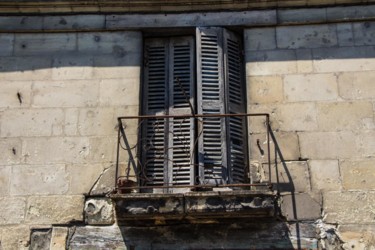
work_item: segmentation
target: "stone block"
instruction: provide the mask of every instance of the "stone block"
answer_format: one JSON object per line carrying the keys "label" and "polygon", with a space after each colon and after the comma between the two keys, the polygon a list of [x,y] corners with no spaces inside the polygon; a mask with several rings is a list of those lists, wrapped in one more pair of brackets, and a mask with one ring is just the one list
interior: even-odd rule
{"label": "stone block", "polygon": [[282,78],[279,76],[261,76],[257,77],[247,77],[247,103],[259,103],[261,104],[266,103],[281,102],[283,99],[283,89]]}
{"label": "stone block", "polygon": [[361,5],[363,6],[357,5],[359,6],[339,6],[332,8],[328,8],[326,9],[327,13],[327,20],[330,21],[337,21],[358,20],[362,20],[370,18],[368,17],[373,17],[375,14],[375,8],[364,5]]}
{"label": "stone block", "polygon": [[111,199],[109,198],[104,198],[98,197],[96,198],[88,198],[85,203],[85,222],[90,225],[110,225],[114,223],[114,207]]}
{"label": "stone block", "polygon": [[9,191],[10,181],[9,182],[10,178],[11,168],[10,166],[0,166],[0,197],[7,196],[9,195]]}
{"label": "stone block", "polygon": [[353,23],[354,41],[355,45],[359,46],[374,45],[375,45],[375,22],[367,21],[369,22],[363,22]]}
{"label": "stone block", "polygon": [[342,98],[350,100],[372,99],[375,95],[375,87],[373,83],[375,80],[375,74],[373,70],[369,72],[361,72],[343,73],[339,74],[338,79],[339,93]]}
{"label": "stone block", "polygon": [[68,136],[73,136],[78,135],[78,123],[79,113],[79,109],[75,108],[70,108],[72,109],[65,109],[64,131],[64,134]]}
{"label": "stone block", "polygon": [[108,79],[100,81],[100,106],[118,106],[135,105],[133,106],[139,105],[140,101],[139,97],[140,89],[140,82],[139,78],[134,79]]}
{"label": "stone block", "polygon": [[375,203],[375,192],[351,191],[353,192],[331,192],[325,193],[323,197],[324,211],[324,220],[326,223],[351,224],[375,224],[374,210],[373,206]]}
{"label": "stone block", "polygon": [[32,82],[30,81],[9,81],[3,80],[5,81],[0,81],[0,85],[2,90],[0,93],[0,107],[9,108],[29,107],[31,102],[31,90]]}
{"label": "stone block", "polygon": [[39,195],[62,194],[66,193],[68,189],[69,183],[68,177],[65,169],[65,165],[62,164],[58,165],[25,165],[13,166],[10,179],[10,191],[11,195]]}
{"label": "stone block", "polygon": [[273,50],[271,51],[256,51],[258,52],[250,51],[246,51],[246,76],[270,75],[292,74],[297,72],[297,68],[296,55],[294,51],[290,50]]}
{"label": "stone block", "polygon": [[[283,158],[285,160],[299,160],[300,156],[298,137],[296,133],[290,132],[274,132],[275,137]],[[267,137],[265,132],[261,134],[252,134],[249,136],[250,146],[250,159],[256,159],[261,162],[264,162],[268,160],[267,145]],[[275,143],[270,139],[270,153],[272,163],[275,158],[274,153],[275,147]],[[259,139],[259,145],[257,144]]]}
{"label": "stone block", "polygon": [[135,79],[135,78],[139,79],[141,75],[141,68],[142,54],[140,53],[133,52],[125,54],[123,58],[118,58],[114,56],[110,55],[106,55],[94,57],[94,66],[93,77],[96,79],[116,79],[114,78],[128,79],[126,78]]}
{"label": "stone block", "polygon": [[20,16],[4,15],[6,16],[1,16],[0,21],[0,26],[1,30],[5,31],[5,30],[9,31],[20,30],[39,30],[42,28],[43,20],[42,16]]}
{"label": "stone block", "polygon": [[33,80],[44,80],[51,79],[51,75],[52,71],[51,68],[52,62],[51,58],[45,57],[0,57],[0,80],[28,81]]}
{"label": "stone block", "polygon": [[113,56],[117,58],[121,58],[125,57],[129,53],[142,53],[142,36],[141,32],[131,31],[119,31],[117,32],[86,32],[78,34],[78,51],[86,53],[105,54],[113,54]]}
{"label": "stone block", "polygon": [[93,74],[93,58],[90,56],[86,56],[79,54],[76,51],[75,54],[59,56],[59,57],[55,56],[53,60],[52,77],[53,80],[64,80],[85,79],[91,79]]}
{"label": "stone block", "polygon": [[55,133],[57,127],[62,128],[64,117],[64,112],[60,109],[11,109],[13,110],[7,109],[9,110],[4,111],[2,116],[1,131],[0,135],[3,137],[33,136],[49,136]]}
{"label": "stone block", "polygon": [[338,92],[336,78],[335,74],[317,74],[309,75],[303,74],[305,75],[288,75],[284,77],[284,91],[285,99],[292,102],[304,101],[319,101],[336,100],[338,96]]}
{"label": "stone block", "polygon": [[358,157],[357,148],[355,144],[356,139],[356,135],[350,132],[305,132],[303,133],[298,133],[299,137],[301,156],[303,158],[319,160],[330,159],[349,159],[354,157]]}
{"label": "stone block", "polygon": [[307,103],[292,103],[279,106],[277,113],[279,118],[278,121],[280,124],[280,129],[283,131],[309,131],[318,129],[316,118],[316,108],[314,103],[310,103],[306,102]]}
{"label": "stone block", "polygon": [[[112,248],[120,250],[124,250],[128,248],[122,235],[123,235],[121,228],[117,224],[112,226],[96,226],[98,227],[90,226],[77,226],[71,239],[68,243],[68,249],[96,249],[99,245],[103,249],[110,249]],[[84,241],[81,239],[85,239]]]}
{"label": "stone block", "polygon": [[311,183],[313,191],[317,191],[320,190],[324,192],[329,191],[337,191],[341,190],[341,180],[339,167],[338,160],[311,160],[307,162],[309,163],[310,171]]}
{"label": "stone block", "polygon": [[25,218],[26,199],[23,197],[0,197],[0,207],[2,208],[2,212],[0,214],[0,225],[19,224],[23,222]]}
{"label": "stone block", "polygon": [[337,32],[338,42],[339,46],[352,46],[354,45],[353,30],[352,23],[338,23],[337,26]]}
{"label": "stone block", "polygon": [[282,26],[276,28],[276,33],[277,47],[281,49],[290,49],[309,48],[313,48],[330,47],[337,46],[336,25],[324,25],[320,24],[320,25],[291,26]]}
{"label": "stone block", "polygon": [[33,107],[89,107],[96,106],[98,102],[99,94],[99,82],[94,80],[72,80],[68,81],[55,81],[51,82],[45,81],[38,81],[34,82],[33,89]]}
{"label": "stone block", "polygon": [[22,143],[20,139],[18,138],[1,138],[0,143],[0,153],[1,151],[0,158],[0,165],[16,164],[20,162],[22,158],[22,154],[21,151],[22,147]]}
{"label": "stone block", "polygon": [[275,28],[257,28],[255,29],[246,29],[244,33],[245,45],[245,49],[250,51],[265,50],[269,50],[276,49],[276,33]]}
{"label": "stone block", "polygon": [[370,249],[375,246],[374,237],[375,239],[375,225],[368,225],[352,224],[349,224],[345,225],[341,225],[337,228],[340,234],[340,238],[345,242],[342,247],[346,250],[353,249]]}
{"label": "stone block", "polygon": [[115,116],[115,112],[114,108],[95,108],[91,109],[81,109],[79,115],[79,119],[78,128],[80,135],[113,135],[117,133],[116,124],[117,126],[117,117]]}
{"label": "stone block", "polygon": [[340,162],[340,170],[342,175],[343,185],[344,190],[375,190],[375,160],[369,159],[370,160],[354,161],[344,161]]}
{"label": "stone block", "polygon": [[32,224],[66,224],[70,222],[77,221],[83,221],[83,217],[84,197],[80,195],[75,195],[73,196],[29,196],[28,199],[26,211],[26,222]]}
{"label": "stone block", "polygon": [[[312,131],[317,129],[318,125],[316,119],[316,108],[314,103],[310,102],[305,102],[303,103],[295,103],[267,105],[252,105],[248,106],[248,112],[253,113],[269,113],[270,115],[271,126],[273,130],[290,131]],[[250,123],[249,127],[251,132],[258,133],[263,133],[267,130],[264,125],[264,118],[251,118],[252,123]]]}
{"label": "stone block", "polygon": [[[80,135],[93,135],[97,136],[104,135],[113,135],[117,134],[117,128],[118,124],[117,117],[127,115],[138,115],[138,106],[124,106],[120,108],[116,107],[117,108],[109,107],[90,109],[80,109],[78,128]],[[136,128],[138,125],[138,121],[135,119],[123,122],[127,124],[125,131],[129,134],[136,134]]]}
{"label": "stone block", "polygon": [[49,248],[51,250],[61,250],[66,249],[66,247],[68,236],[68,228],[66,227],[53,227],[52,230],[51,240]]}
{"label": "stone block", "polygon": [[[103,137],[92,137],[89,139],[90,147],[90,153],[87,159],[89,162],[96,163],[113,163],[116,159],[117,141],[117,137],[113,136],[105,136]],[[128,151],[120,149],[120,162],[127,162],[129,158],[128,155]],[[137,136],[128,136],[127,138],[129,142],[129,147],[135,147],[137,140]],[[134,157],[135,151],[133,148],[132,153]],[[121,142],[123,146],[127,149],[123,142]]]}
{"label": "stone block", "polygon": [[299,23],[297,24],[306,23],[312,23],[321,22],[326,20],[326,9],[324,8],[311,8],[309,9],[280,9],[277,11],[278,17],[278,23],[281,24],[288,24]]}
{"label": "stone block", "polygon": [[29,250],[50,250],[51,241],[51,237],[52,229],[48,228],[36,228],[38,229],[33,229],[31,230],[30,241],[30,245]]}
{"label": "stone block", "polygon": [[[305,193],[311,191],[310,177],[309,172],[308,165],[306,161],[292,161],[280,163],[276,166],[278,167],[277,172],[274,164],[271,165],[271,176],[272,180],[271,183],[273,183],[275,189],[277,189],[281,192],[303,192]],[[264,164],[263,167],[265,173],[265,177],[266,177],[264,181],[269,181],[269,174],[268,165]],[[277,185],[277,175],[279,179],[279,185]]]}
{"label": "stone block", "polygon": [[50,250],[59,250],[66,249],[66,245],[68,237],[68,228],[66,227],[54,227],[52,228],[51,243],[49,247]]}
{"label": "stone block", "polygon": [[22,151],[25,163],[41,164],[58,163],[81,163],[86,162],[86,159],[90,153],[89,142],[88,138],[80,137],[42,137],[38,138],[27,138],[23,139]]}
{"label": "stone block", "polygon": [[289,225],[288,226],[289,233],[292,237],[293,236],[301,238],[316,238],[317,236],[317,231],[316,224],[312,222],[291,222],[287,224]]}
{"label": "stone block", "polygon": [[375,51],[369,46],[365,46],[361,47],[357,46],[358,47],[349,47],[329,48],[325,48],[313,49],[313,63],[315,72],[341,72],[370,71],[375,68]]}
{"label": "stone block", "polygon": [[2,245],[3,249],[2,250],[14,249],[21,250],[29,250],[30,238],[30,230],[29,226],[22,225],[18,225],[16,226],[5,226],[1,227],[0,232],[0,237],[1,241],[0,248],[0,250]]}
{"label": "stone block", "polygon": [[366,131],[360,132],[356,138],[356,143],[358,151],[357,157],[374,157],[375,153],[375,139],[374,141],[375,135],[375,131],[374,131],[368,130],[370,131]]}
{"label": "stone block", "polygon": [[34,55],[41,56],[45,55],[49,56],[55,54],[64,54],[68,52],[73,52],[76,48],[76,33],[34,33],[30,34],[16,34],[15,37],[14,51],[14,55],[19,55],[23,56],[28,55]]}
{"label": "stone block", "polygon": [[288,221],[301,220],[316,220],[321,217],[321,204],[316,200],[306,193],[295,193],[297,194],[283,195],[282,200],[281,207],[282,215],[285,216]]}
{"label": "stone block", "polygon": [[333,103],[322,103],[317,105],[317,118],[319,125],[319,129],[322,131],[331,131],[354,130],[359,130],[364,129],[371,125],[370,123],[374,124],[373,115],[373,108],[371,102],[335,102]]}
{"label": "stone block", "polygon": [[[270,121],[272,130],[275,131],[280,129],[280,124],[278,120],[278,106],[283,105],[281,104],[273,104],[259,105],[256,104],[252,105],[248,105],[247,108],[247,112],[250,113],[254,114],[259,113],[268,113],[270,116]],[[266,133],[266,117],[264,116],[258,116],[254,117],[248,117],[248,130],[249,134],[257,133],[256,134]]]}
{"label": "stone block", "polygon": [[115,186],[116,178],[115,180],[116,172],[116,166],[114,165],[110,165],[110,166],[103,169],[103,170],[98,177],[96,182],[91,184],[93,185],[92,186],[90,190],[90,195],[104,195],[109,193],[114,190]]}
{"label": "stone block", "polygon": [[[69,186],[68,194],[88,194],[93,187],[105,168],[105,165],[101,164],[75,164],[73,165],[67,165],[67,170],[66,171],[68,175],[70,185]],[[82,176],[86,176],[83,179]],[[113,184],[114,182],[114,176],[113,178]]]}
{"label": "stone block", "polygon": [[14,38],[14,34],[11,34],[4,33],[0,34],[0,47],[2,48],[0,52],[0,56],[11,56],[13,52],[13,46]]}
{"label": "stone block", "polygon": [[46,30],[87,30],[95,28],[96,29],[105,29],[105,15],[75,15],[67,16],[59,15],[57,16],[43,16],[43,29]]}
{"label": "stone block", "polygon": [[297,69],[298,73],[312,73],[314,69],[313,70],[312,56],[311,49],[298,49],[296,50],[297,60]]}

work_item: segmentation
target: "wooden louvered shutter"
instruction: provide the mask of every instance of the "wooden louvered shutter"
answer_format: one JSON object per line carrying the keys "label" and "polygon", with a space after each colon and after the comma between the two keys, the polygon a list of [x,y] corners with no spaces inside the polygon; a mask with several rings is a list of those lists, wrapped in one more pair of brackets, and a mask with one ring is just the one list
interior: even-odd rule
{"label": "wooden louvered shutter", "polygon": [[[144,83],[143,104],[144,115],[162,115],[167,113],[168,101],[168,45],[165,39],[149,39],[145,41]],[[165,167],[167,164],[167,132],[168,124],[166,119],[147,119],[142,122],[142,137],[141,141],[142,145],[142,168],[140,178],[144,185],[154,186],[157,185],[162,185],[169,180],[165,174]]]}
{"label": "wooden louvered shutter", "polygon": [[[169,115],[191,115],[194,111],[192,110],[195,102],[195,86],[194,71],[195,67],[194,58],[194,37],[177,37],[170,39],[169,46],[169,59],[170,63],[169,72]],[[194,185],[194,118],[169,118],[169,125],[168,160],[168,182],[172,185]],[[184,191],[181,189],[169,190],[169,192],[175,192]]]}
{"label": "wooden louvered shutter", "polygon": [[[238,114],[245,113],[245,99],[244,94],[245,92],[243,76],[242,47],[241,39],[233,33],[224,29],[223,37],[224,41],[223,51],[224,49],[224,63],[225,85],[226,112],[230,114]],[[229,176],[231,183],[243,183],[244,181],[248,162],[247,157],[246,128],[246,117],[233,116],[227,119],[227,138],[228,154]]]}
{"label": "wooden louvered shutter", "polygon": [[[196,29],[197,51],[197,102],[199,114],[225,114],[224,86],[223,63],[223,30],[220,28],[203,28],[201,27]],[[226,126],[225,119],[221,118],[206,117],[201,119],[198,123],[198,140],[199,176],[201,184],[220,184],[224,183],[228,180],[226,145]]]}
{"label": "wooden louvered shutter", "polygon": [[[195,67],[194,58],[194,41],[193,37],[178,37],[174,38],[157,38],[147,39],[145,43],[145,61],[144,78],[145,82],[144,93],[144,113],[148,115],[190,115],[195,102],[195,86],[194,71]],[[194,184],[194,137],[195,131],[193,118],[170,118],[168,119],[148,119],[144,121],[143,128],[143,137],[142,141],[143,149],[143,171],[146,175],[144,184],[149,186],[170,185],[190,185]],[[164,192],[175,192],[182,191],[182,189],[163,189]]]}

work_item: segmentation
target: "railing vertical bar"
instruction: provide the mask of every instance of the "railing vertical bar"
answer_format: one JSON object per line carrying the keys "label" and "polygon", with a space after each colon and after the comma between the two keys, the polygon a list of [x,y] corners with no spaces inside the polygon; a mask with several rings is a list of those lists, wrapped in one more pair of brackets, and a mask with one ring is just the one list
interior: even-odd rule
{"label": "railing vertical bar", "polygon": [[120,146],[121,141],[119,140],[121,140],[120,133],[120,128],[122,127],[122,123],[121,119],[118,119],[118,131],[117,146],[116,161],[116,165],[115,182],[115,187],[117,190],[118,186],[118,178],[119,162]]}
{"label": "railing vertical bar", "polygon": [[272,183],[271,166],[270,143],[270,125],[269,116],[267,113],[266,118],[267,135],[267,149],[268,163],[269,179],[269,184],[271,185]]}
{"label": "railing vertical bar", "polygon": [[279,179],[278,164],[278,146],[276,142],[274,140],[274,144],[275,150],[274,149],[275,157],[275,174],[276,178],[277,190],[277,194],[280,194],[279,189]]}

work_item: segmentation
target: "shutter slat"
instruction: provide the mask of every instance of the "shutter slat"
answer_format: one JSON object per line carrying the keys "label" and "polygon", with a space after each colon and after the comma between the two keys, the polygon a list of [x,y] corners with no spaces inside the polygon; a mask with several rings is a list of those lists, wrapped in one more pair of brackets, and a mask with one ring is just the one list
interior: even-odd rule
{"label": "shutter slat", "polygon": [[[169,95],[170,101],[169,114],[174,115],[178,114],[182,115],[184,114],[188,115],[192,113],[190,105],[194,106],[195,100],[194,61],[194,39],[191,37],[183,37],[179,38],[174,38],[170,39],[170,53],[169,57],[170,63],[169,73],[170,81],[170,91]],[[194,184],[194,133],[194,120],[191,118],[174,118],[169,120],[169,146],[168,153],[169,183],[174,186],[183,185],[190,185]],[[176,189],[171,192],[178,192],[184,190]]]}
{"label": "shutter slat", "polygon": [[[145,44],[144,89],[144,113],[147,115],[166,114],[166,108],[168,104],[167,99],[168,65],[168,47],[166,44],[166,39],[146,39]],[[167,119],[148,119],[143,124],[142,130],[143,132],[142,147],[143,157],[142,155],[143,168],[142,172],[145,176],[142,181],[144,185],[149,186],[162,185],[165,181],[165,165],[167,161],[166,154],[166,150],[167,142],[166,137]]]}
{"label": "shutter slat", "polygon": [[[241,39],[233,33],[225,29],[224,34],[224,41],[225,59],[224,57],[225,69],[226,97],[227,101],[227,113],[234,114],[245,113],[245,105],[243,75],[243,68],[241,56],[242,48]],[[228,151],[230,170],[230,179],[232,183],[243,183],[245,180],[246,169],[248,168],[246,136],[246,117],[231,117],[227,120],[227,124],[229,132],[227,137],[228,145]]]}
{"label": "shutter slat", "polygon": [[[198,113],[203,114],[225,114],[224,95],[223,55],[222,45],[223,45],[222,28],[206,28],[201,27],[196,29],[197,39],[197,64],[198,104]],[[198,138],[199,152],[199,176],[202,184],[221,184],[226,183],[227,179],[226,137],[225,133],[226,127],[225,118],[203,117],[199,123],[198,133],[201,136]]]}

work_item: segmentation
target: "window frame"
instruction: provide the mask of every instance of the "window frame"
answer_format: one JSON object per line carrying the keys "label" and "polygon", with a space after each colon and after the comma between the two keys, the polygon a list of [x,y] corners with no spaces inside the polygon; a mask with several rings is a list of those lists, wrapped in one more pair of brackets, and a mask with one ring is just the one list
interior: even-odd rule
{"label": "window frame", "polygon": [[[196,30],[196,35],[192,37],[195,44],[196,44],[192,52],[194,59],[193,72],[192,77],[196,90],[193,96],[193,107],[195,114],[200,113],[205,113],[200,108],[199,99],[202,100],[202,99],[198,82],[200,77],[198,71],[202,68],[199,68],[199,58],[198,37],[197,33],[200,28],[199,26]],[[146,44],[149,39],[160,39],[169,40],[178,37],[182,37],[191,36],[191,29],[185,29],[187,30],[177,32],[176,36],[169,34],[171,33],[161,35],[157,30],[144,35],[144,44],[143,48],[145,61],[142,70],[142,78],[141,98],[145,99],[146,86],[145,79],[147,78],[145,74],[146,56]],[[239,56],[241,60],[241,66],[239,78],[241,78],[242,92],[242,113],[246,113],[246,97],[244,93],[246,93],[246,85],[244,76],[245,64],[244,66],[243,41],[243,36],[238,36],[240,40],[240,47]],[[247,121],[245,116],[244,119],[243,132],[245,136],[242,140],[244,145],[245,159],[245,163],[243,177],[243,183],[247,181],[249,168],[249,160],[247,128]],[[200,157],[203,155],[198,151],[201,149],[194,149],[195,159],[194,158],[195,165],[199,164],[200,165],[193,170],[193,177],[190,184],[196,184],[197,177],[204,176],[204,166],[200,163],[204,162]],[[231,173],[229,160],[225,158],[230,154],[229,145],[224,145],[223,160],[227,165],[226,173],[228,173],[224,180],[214,184],[234,183]],[[224,85],[223,82],[222,92],[220,95],[223,100],[219,102],[222,107],[220,114],[228,113],[230,109],[228,94],[229,84]],[[226,50],[225,52],[221,52],[222,58],[218,61],[223,64],[219,67],[222,72],[224,78],[222,82],[227,81],[228,76],[225,72],[224,65],[227,55]],[[224,127],[223,131],[224,137],[223,141],[229,141],[229,129],[225,128],[226,121],[224,121]],[[197,125],[194,129],[194,138],[199,137],[200,128]],[[145,110],[146,102],[140,102],[142,103],[140,111],[143,114],[147,113]],[[202,29],[220,29],[225,32],[225,29],[221,27],[203,27]],[[141,141],[142,141],[145,134],[143,127],[140,135]],[[200,178],[199,183],[213,184],[212,182],[206,182]],[[168,184],[174,184],[170,182],[170,178],[164,178],[164,182],[168,182]],[[143,154],[141,154],[141,160],[144,164]],[[224,42],[224,37],[220,39]],[[141,148],[144,148],[141,142]],[[198,146],[198,148],[203,148],[202,146]],[[142,184],[147,184],[147,182],[143,182]],[[144,153],[144,149],[140,152]],[[152,185],[149,186],[152,190]],[[221,47],[223,50],[223,43]],[[168,152],[166,152],[168,158]]]}

